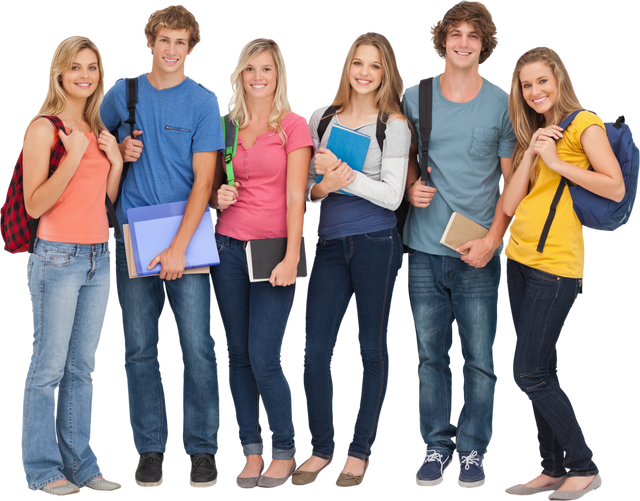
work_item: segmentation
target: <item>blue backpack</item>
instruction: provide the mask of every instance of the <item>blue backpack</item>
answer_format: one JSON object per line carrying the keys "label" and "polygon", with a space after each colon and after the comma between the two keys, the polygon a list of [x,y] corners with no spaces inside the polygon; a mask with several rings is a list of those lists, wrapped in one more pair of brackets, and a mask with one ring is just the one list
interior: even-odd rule
{"label": "blue backpack", "polygon": [[[549,214],[538,245],[537,251],[542,252],[555,214],[556,208],[566,185],[569,189],[573,202],[573,207],[581,223],[587,227],[600,230],[613,231],[628,221],[636,197],[639,169],[639,151],[635,144],[629,127],[624,122],[624,117],[620,116],[615,123],[605,123],[608,140],[621,168],[625,186],[625,194],[622,202],[616,202],[597,195],[577,185],[570,185],[568,180],[562,177],[550,208]],[[568,127],[578,113],[585,110],[579,110],[574,112],[558,125],[564,130]]]}

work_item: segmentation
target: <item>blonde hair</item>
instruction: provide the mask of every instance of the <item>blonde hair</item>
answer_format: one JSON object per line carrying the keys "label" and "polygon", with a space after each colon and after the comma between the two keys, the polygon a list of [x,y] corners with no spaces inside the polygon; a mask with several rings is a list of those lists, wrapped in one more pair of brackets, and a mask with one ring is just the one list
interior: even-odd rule
{"label": "blonde hair", "polygon": [[199,26],[193,14],[180,4],[176,6],[170,6],[164,9],[156,11],[149,17],[147,25],[145,27],[145,36],[150,43],[154,44],[156,39],[158,30],[163,27],[173,30],[187,30],[189,33],[189,51],[191,51],[200,40]]}
{"label": "blonde hair", "polygon": [[94,43],[86,37],[75,36],[65,39],[57,48],[51,62],[49,86],[46,98],[38,114],[31,122],[42,116],[56,116],[62,113],[67,107],[67,97],[61,81],[62,74],[71,68],[77,53],[81,50],[86,49],[93,51],[96,57],[99,73],[99,80],[95,90],[87,100],[84,111],[84,118],[97,138],[104,126],[100,117],[100,106],[103,100],[104,74],[100,53]]}
{"label": "blonde hair", "polygon": [[[540,128],[560,124],[563,119],[576,110],[583,109],[579,102],[567,71],[562,61],[556,52],[546,47],[540,47],[529,50],[519,58],[514,69],[509,100],[509,115],[517,141],[513,154],[512,171],[516,170],[521,162],[533,135]],[[520,78],[520,73],[523,67],[536,62],[542,62],[550,68],[557,82],[557,96],[552,109],[553,115],[550,121],[546,120],[543,114],[539,114],[528,105],[523,96]],[[531,166],[530,187],[534,184],[538,175],[538,157],[536,156]]]}
{"label": "blonde hair", "polygon": [[332,105],[344,110],[349,103],[352,89],[349,80],[349,70],[358,48],[363,45],[373,46],[379,51],[383,72],[381,84],[376,91],[375,104],[381,116],[396,114],[403,116],[400,97],[403,90],[403,82],[397,67],[395,55],[389,41],[381,34],[371,32],[359,36],[352,45],[346,57],[338,90]]}
{"label": "blonde hair", "polygon": [[287,84],[285,64],[279,47],[273,40],[261,38],[252,41],[245,45],[240,54],[236,68],[230,77],[233,93],[229,106],[231,120],[238,123],[240,129],[247,127],[249,123],[249,113],[247,105],[243,79],[243,72],[249,63],[263,51],[268,51],[273,57],[276,68],[276,89],[273,101],[272,110],[268,118],[268,125],[276,130],[284,145],[286,141],[286,134],[280,125],[286,113],[292,111],[287,96]]}

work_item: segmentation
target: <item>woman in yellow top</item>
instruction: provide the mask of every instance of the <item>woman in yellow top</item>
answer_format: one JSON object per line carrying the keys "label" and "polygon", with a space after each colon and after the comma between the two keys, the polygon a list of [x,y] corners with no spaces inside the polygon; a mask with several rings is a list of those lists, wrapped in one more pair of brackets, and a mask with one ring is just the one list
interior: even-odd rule
{"label": "woman in yellow top", "polygon": [[559,385],[556,370],[556,345],[562,326],[581,287],[584,257],[584,250],[581,224],[574,211],[568,188],[564,190],[542,252],[538,252],[537,247],[554,196],[562,177],[614,202],[622,200],[625,190],[620,167],[608,141],[604,125],[594,113],[581,111],[564,131],[557,125],[568,115],[583,108],[578,101],[566,70],[558,55],[548,48],[536,48],[527,52],[518,60],[513,75],[509,104],[509,113],[518,142],[513,155],[513,171],[503,194],[503,208],[507,215],[515,217],[506,254],[508,258],[507,272],[510,301],[517,337],[514,365],[515,381],[532,401],[542,458],[543,473],[528,483],[506,489],[511,494],[529,494],[554,490],[549,499],[576,499],[601,485],[601,480],[569,400]]}

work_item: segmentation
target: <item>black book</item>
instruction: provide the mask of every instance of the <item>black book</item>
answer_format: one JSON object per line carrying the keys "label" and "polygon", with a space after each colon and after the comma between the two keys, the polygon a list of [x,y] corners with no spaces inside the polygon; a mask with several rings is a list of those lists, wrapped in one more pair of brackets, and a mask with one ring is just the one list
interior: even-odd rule
{"label": "black book", "polygon": [[[274,238],[272,239],[259,239],[249,241],[246,248],[246,252],[249,275],[251,282],[268,281],[274,268],[285,258],[287,243],[287,238]],[[300,259],[298,264],[297,277],[306,277],[307,273],[306,258],[304,242],[304,238],[302,238],[300,249]]]}

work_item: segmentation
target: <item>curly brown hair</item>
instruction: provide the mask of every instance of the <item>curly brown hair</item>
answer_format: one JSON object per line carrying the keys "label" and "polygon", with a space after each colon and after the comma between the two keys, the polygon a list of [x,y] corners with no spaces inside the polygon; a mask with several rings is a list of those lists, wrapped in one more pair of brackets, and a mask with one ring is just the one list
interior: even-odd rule
{"label": "curly brown hair", "polygon": [[185,30],[189,31],[189,51],[191,51],[200,40],[199,26],[193,14],[180,4],[176,6],[170,6],[164,9],[156,11],[151,15],[145,28],[145,36],[150,43],[154,43],[159,29],[163,27],[173,30]]}
{"label": "curly brown hair", "polygon": [[491,54],[497,45],[496,28],[492,20],[492,16],[486,7],[481,2],[473,2],[463,1],[453,6],[447,13],[442,20],[432,27],[431,32],[435,50],[444,59],[446,52],[445,44],[448,32],[463,23],[470,23],[478,33],[481,39],[483,49],[480,55],[479,64],[483,63]]}

